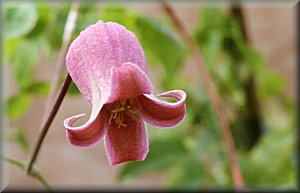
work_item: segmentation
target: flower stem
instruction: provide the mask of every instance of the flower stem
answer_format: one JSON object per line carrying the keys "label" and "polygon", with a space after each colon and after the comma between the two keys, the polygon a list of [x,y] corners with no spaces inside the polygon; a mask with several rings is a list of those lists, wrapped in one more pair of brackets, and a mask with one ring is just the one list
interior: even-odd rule
{"label": "flower stem", "polygon": [[203,83],[203,84],[207,91],[213,107],[216,113],[217,117],[219,121],[223,136],[225,141],[230,163],[230,167],[234,183],[235,188],[240,190],[244,187],[244,183],[239,166],[238,162],[236,157],[235,148],[231,132],[230,133],[228,121],[223,111],[220,100],[215,90],[212,79],[209,74],[202,62],[201,57],[200,50],[191,37],[172,8],[172,7],[168,5],[165,1],[161,0],[160,1],[165,12],[173,22],[175,26],[191,51],[194,60],[198,67]]}
{"label": "flower stem", "polygon": [[65,56],[67,52],[71,39],[73,33],[75,28],[78,12],[80,5],[80,1],[75,0],[72,4],[65,24],[62,41],[62,45],[58,54],[57,63],[56,61],[55,71],[51,83],[51,88],[47,100],[45,107],[44,114],[41,123],[44,125],[41,125],[42,131],[41,129],[40,135],[36,144],[27,169],[27,173],[30,174],[32,169],[32,165],[33,165],[40,149],[42,143],[54,118],[63,99],[68,89],[71,82],[71,78],[68,73],[62,88],[57,98],[55,103],[52,107],[50,114],[49,115],[50,108],[58,86],[59,79],[62,73],[65,62]]}
{"label": "flower stem", "polygon": [[65,57],[69,46],[71,41],[71,38],[75,28],[78,12],[80,6],[80,2],[78,1],[73,1],[65,24],[63,35],[61,48],[60,48],[57,59],[53,77],[52,77],[50,90],[47,99],[44,112],[43,115],[42,122],[40,123],[44,123],[46,119],[54,98],[57,91],[58,85],[59,80],[61,76],[65,62]]}
{"label": "flower stem", "polygon": [[56,99],[55,103],[53,106],[48,118],[44,124],[41,131],[33,153],[30,159],[29,164],[26,170],[27,172],[27,174],[31,174],[32,167],[36,159],[42,144],[45,137],[54,118],[65,96],[72,80],[69,74],[67,74],[67,76],[61,89],[59,94]]}

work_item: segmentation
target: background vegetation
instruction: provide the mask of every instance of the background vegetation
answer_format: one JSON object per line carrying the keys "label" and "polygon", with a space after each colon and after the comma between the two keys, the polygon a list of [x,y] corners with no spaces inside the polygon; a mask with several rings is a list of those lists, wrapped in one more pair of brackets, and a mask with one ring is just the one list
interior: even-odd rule
{"label": "background vegetation", "polygon": [[[295,144],[296,112],[293,102],[286,98],[283,92],[284,81],[282,77],[273,73],[268,69],[263,55],[251,47],[243,33],[242,19],[233,13],[219,6],[207,5],[199,11],[201,20],[192,33],[193,39],[200,48],[204,63],[214,81],[215,86],[222,101],[222,107],[226,113],[234,139],[238,160],[246,186],[250,188],[296,188],[296,159]],[[153,171],[167,174],[166,186],[170,188],[195,188],[199,189],[216,188],[231,188],[233,184],[229,166],[229,162],[219,124],[206,91],[200,82],[195,85],[188,73],[184,74],[183,69],[191,53],[168,18],[157,19],[112,3],[99,8],[96,2],[82,3],[78,11],[78,18],[72,39],[76,38],[83,29],[99,20],[117,22],[125,26],[136,34],[145,51],[150,71],[154,69],[160,72],[160,76],[155,76],[155,83],[159,90],[182,89],[187,92],[187,113],[185,121],[176,128],[164,132],[158,129],[153,130],[150,140],[150,152],[144,162],[131,162],[124,165],[118,175],[120,183],[134,179]],[[33,73],[41,61],[54,61],[62,43],[62,36],[66,20],[71,4],[66,2],[53,3],[41,1],[31,2],[11,2],[5,1],[3,9],[4,65],[8,65],[18,86],[18,91],[13,95],[5,99],[5,117],[12,123],[25,115],[36,95],[47,97],[51,83],[34,79]],[[21,125],[10,124],[8,137],[18,143],[25,152],[30,152],[31,145],[28,141],[26,128]],[[73,83],[68,91],[68,95],[80,95],[76,87]],[[26,159],[17,163],[24,169],[26,165]],[[62,79],[66,76],[62,74]]]}

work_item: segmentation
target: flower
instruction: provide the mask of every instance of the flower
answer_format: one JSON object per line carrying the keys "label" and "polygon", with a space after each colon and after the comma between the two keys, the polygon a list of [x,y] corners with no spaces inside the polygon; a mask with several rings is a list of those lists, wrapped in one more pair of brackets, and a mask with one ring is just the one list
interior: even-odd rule
{"label": "flower", "polygon": [[178,90],[169,91],[158,95],[158,97],[170,97],[176,99],[176,102],[172,103],[160,100],[153,95],[153,91],[152,84],[147,75],[146,61],[143,50],[135,35],[124,27],[116,23],[99,21],[95,24],[90,26],[82,32],[72,43],[69,48],[66,58],[66,64],[68,72],[91,108],[91,114],[88,121],[80,126],[72,126],[76,120],[84,116],[86,114],[81,114],[65,119],[64,124],[68,141],[74,146],[85,147],[90,147],[96,145],[100,140],[104,139],[106,153],[111,166],[128,161],[140,161],[144,160],[148,152],[148,143],[147,132],[144,121],[155,126],[167,128],[172,127],[178,124],[184,119],[186,110],[185,103],[186,95],[184,91]]}

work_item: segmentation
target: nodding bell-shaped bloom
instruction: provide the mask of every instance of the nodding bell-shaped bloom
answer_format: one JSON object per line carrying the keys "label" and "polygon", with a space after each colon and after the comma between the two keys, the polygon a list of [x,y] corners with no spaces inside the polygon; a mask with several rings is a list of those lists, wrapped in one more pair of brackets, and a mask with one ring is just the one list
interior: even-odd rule
{"label": "nodding bell-shaped bloom", "polygon": [[[185,103],[186,95],[184,91],[178,90],[170,91],[154,96],[152,84],[147,75],[146,61],[143,50],[135,35],[124,27],[116,23],[99,21],[95,24],[90,26],[81,32],[79,36],[73,41],[69,48],[66,58],[67,71],[91,108],[91,113],[89,119],[82,126],[74,126],[74,122],[86,114],[80,114],[67,118],[64,122],[67,138],[72,145],[82,147],[90,147],[96,145],[100,140],[104,139],[105,148],[110,165],[114,165],[128,161],[140,161],[144,160],[148,152],[148,138],[144,121],[154,126],[166,128],[172,127],[178,124],[184,119],[186,110]],[[174,98],[177,102],[170,103],[159,99],[156,97],[165,97]]]}

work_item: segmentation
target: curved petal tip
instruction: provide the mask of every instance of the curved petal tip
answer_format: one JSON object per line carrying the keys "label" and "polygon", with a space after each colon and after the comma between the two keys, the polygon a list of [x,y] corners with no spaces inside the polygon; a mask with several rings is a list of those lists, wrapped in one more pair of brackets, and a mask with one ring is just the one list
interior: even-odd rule
{"label": "curved petal tip", "polygon": [[176,100],[177,101],[173,103],[161,100],[152,95],[145,94],[139,97],[139,101],[142,106],[142,114],[146,122],[150,124],[155,126],[167,128],[176,126],[177,125],[182,121],[184,120],[186,111],[186,107],[185,102],[186,98],[186,94],[184,91],[180,90],[172,90],[174,91],[170,91],[162,93],[156,96],[163,97],[167,97],[172,98]]}
{"label": "curved petal tip", "polygon": [[72,126],[75,122],[77,120],[85,115],[86,114],[81,114],[68,118],[64,121],[64,125],[66,129],[66,135],[68,140],[72,145],[80,147],[89,147],[94,146],[104,137],[107,132],[107,128],[106,123],[105,113],[101,112],[100,112],[98,116],[94,119],[91,119],[82,125],[77,127],[72,127]]}

